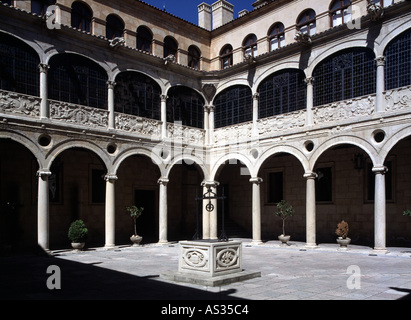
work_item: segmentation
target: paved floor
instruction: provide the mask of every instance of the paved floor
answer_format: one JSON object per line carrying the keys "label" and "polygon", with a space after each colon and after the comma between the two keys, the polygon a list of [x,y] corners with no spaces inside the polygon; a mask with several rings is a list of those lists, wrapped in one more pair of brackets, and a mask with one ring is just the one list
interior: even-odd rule
{"label": "paved floor", "polygon": [[[243,269],[250,271],[261,271],[260,277],[219,287],[207,287],[170,281],[158,276],[163,273],[177,271],[179,243],[159,246],[153,244],[136,247],[123,246],[110,250],[98,248],[80,252],[66,251],[55,251],[52,256],[26,255],[0,257],[0,299],[54,300],[77,299],[109,299],[182,300],[362,300],[388,300],[411,299],[411,248],[389,248],[389,253],[384,255],[373,255],[370,248],[351,245],[347,251],[339,251],[337,244],[324,244],[315,249],[305,250],[303,243],[293,243],[289,246],[281,247],[277,241],[268,242],[258,246],[252,246],[249,239],[243,239]],[[46,270],[51,266],[59,266],[54,269]],[[48,289],[52,286],[61,288]]]}

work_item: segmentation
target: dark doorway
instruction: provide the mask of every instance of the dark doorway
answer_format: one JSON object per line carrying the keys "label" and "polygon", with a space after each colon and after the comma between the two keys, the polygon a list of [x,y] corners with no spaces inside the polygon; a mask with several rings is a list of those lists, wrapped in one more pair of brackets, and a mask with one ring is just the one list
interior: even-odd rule
{"label": "dark doorway", "polygon": [[156,204],[156,190],[135,190],[134,197],[135,201],[134,202],[136,206],[144,208],[143,213],[137,220],[137,233],[143,237],[143,243],[158,241],[158,234],[156,226],[157,207]]}

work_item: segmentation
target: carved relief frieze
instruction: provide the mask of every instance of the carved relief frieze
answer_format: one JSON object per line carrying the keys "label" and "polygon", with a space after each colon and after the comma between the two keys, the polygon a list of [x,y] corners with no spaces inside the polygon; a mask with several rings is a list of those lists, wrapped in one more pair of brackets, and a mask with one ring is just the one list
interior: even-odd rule
{"label": "carved relief frieze", "polygon": [[161,122],[157,120],[139,117],[131,115],[119,113],[115,113],[115,125],[117,130],[119,130],[146,136],[151,137],[158,138],[161,133]]}
{"label": "carved relief frieze", "polygon": [[167,125],[167,134],[168,138],[181,141],[182,143],[195,144],[204,144],[205,134],[204,130],[196,128],[184,126],[182,125],[177,125],[171,123]]}
{"label": "carved relief frieze", "polygon": [[51,119],[70,123],[85,126],[98,127],[102,127],[106,128],[108,125],[108,111],[69,103],[65,102],[55,101],[50,101],[50,115]]}
{"label": "carved relief frieze", "polygon": [[384,110],[389,111],[396,111],[411,107],[411,86],[407,86],[409,87],[404,87],[393,90],[390,90],[385,93],[386,109]]}
{"label": "carved relief frieze", "polygon": [[214,135],[214,140],[216,144],[228,144],[235,143],[239,141],[247,140],[251,139],[252,133],[252,123],[242,123],[244,124],[239,124],[222,128],[215,130]]}
{"label": "carved relief frieze", "polygon": [[336,122],[352,118],[364,117],[372,115],[375,113],[375,96],[367,96],[369,97],[347,100],[338,102],[314,108],[313,109],[314,124],[320,124],[330,122]]}
{"label": "carved relief frieze", "polygon": [[21,116],[21,115],[33,117],[38,117],[40,113],[40,104],[41,98],[37,97],[25,95],[13,92],[6,91],[0,90],[0,112],[4,113],[8,113],[15,114]]}
{"label": "carved relief frieze", "polygon": [[294,129],[303,127],[305,125],[306,117],[306,110],[301,110],[292,112],[258,120],[258,130],[260,136],[264,136],[273,134],[277,133],[281,131]]}

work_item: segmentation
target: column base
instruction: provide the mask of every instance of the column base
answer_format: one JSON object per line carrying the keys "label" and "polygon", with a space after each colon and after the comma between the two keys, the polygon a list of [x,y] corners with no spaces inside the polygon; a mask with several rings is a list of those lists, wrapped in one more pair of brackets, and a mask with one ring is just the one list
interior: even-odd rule
{"label": "column base", "polygon": [[115,249],[116,246],[113,244],[106,244],[104,247],[105,250],[110,250]]}
{"label": "column base", "polygon": [[170,243],[166,240],[161,240],[154,245],[158,246],[169,245]]}
{"label": "column base", "polygon": [[385,248],[378,248],[376,247],[372,250],[371,250],[370,254],[373,255],[382,255],[387,254],[390,252]]}
{"label": "column base", "polygon": [[250,244],[251,245],[261,245],[264,243],[260,240],[252,240]]}
{"label": "column base", "polygon": [[309,249],[316,249],[320,247],[315,243],[306,243],[304,247],[304,248]]}

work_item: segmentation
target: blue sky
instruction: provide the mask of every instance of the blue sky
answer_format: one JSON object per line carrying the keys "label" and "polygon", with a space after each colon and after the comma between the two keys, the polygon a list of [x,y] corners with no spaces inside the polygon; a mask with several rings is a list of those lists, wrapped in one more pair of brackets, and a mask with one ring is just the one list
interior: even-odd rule
{"label": "blue sky", "polygon": [[[144,2],[161,9],[165,6],[166,11],[185,20],[198,25],[198,11],[197,6],[204,2],[211,5],[218,0],[141,0]],[[234,5],[234,18],[238,18],[238,12],[244,9],[251,11],[253,10],[252,4],[257,0],[226,0]]]}

